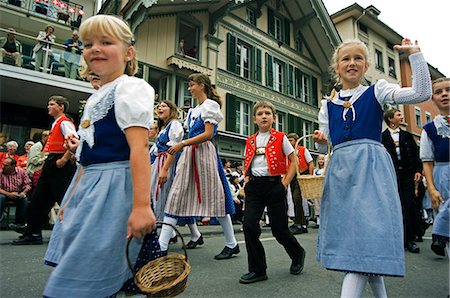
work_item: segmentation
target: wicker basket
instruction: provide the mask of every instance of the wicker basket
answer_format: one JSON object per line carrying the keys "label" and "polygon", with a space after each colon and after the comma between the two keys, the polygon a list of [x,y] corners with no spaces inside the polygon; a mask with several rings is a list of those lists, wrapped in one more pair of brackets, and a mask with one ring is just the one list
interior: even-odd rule
{"label": "wicker basket", "polygon": [[187,278],[190,272],[190,265],[188,262],[187,252],[185,246],[184,240],[177,228],[170,224],[166,223],[158,222],[160,224],[165,224],[171,226],[175,231],[181,240],[184,253],[184,255],[173,253],[149,262],[138,271],[134,272],[129,256],[129,246],[131,239],[128,242],[126,253],[129,268],[133,272],[135,282],[141,291],[149,297],[173,297],[183,292],[187,286]]}
{"label": "wicker basket", "polygon": [[[303,198],[308,199],[321,199],[322,196],[323,186],[327,164],[325,162],[325,168],[324,172],[322,176],[308,175],[301,175],[298,166],[297,169],[297,178],[301,192]],[[301,140],[307,137],[313,136],[313,134],[309,134],[299,138],[296,144],[297,149]],[[330,156],[330,147],[328,144],[328,156]],[[298,155],[298,149],[294,152]]]}

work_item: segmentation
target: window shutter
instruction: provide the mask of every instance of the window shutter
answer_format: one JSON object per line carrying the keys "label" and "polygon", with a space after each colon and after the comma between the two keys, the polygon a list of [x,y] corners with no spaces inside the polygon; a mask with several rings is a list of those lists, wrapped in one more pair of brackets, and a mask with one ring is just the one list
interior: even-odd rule
{"label": "window shutter", "polygon": [[289,19],[285,18],[284,21],[284,41],[289,47],[290,45],[290,24]]}
{"label": "window shutter", "polygon": [[235,96],[227,92],[226,97],[226,130],[232,132],[236,132],[236,104],[237,104]]}
{"label": "window shutter", "polygon": [[266,86],[272,88],[273,88],[273,60],[272,56],[267,53],[266,54]]}
{"label": "window shutter", "polygon": [[317,78],[313,76],[312,77],[312,103],[313,105],[318,106],[318,85]]}
{"label": "window shutter", "polygon": [[294,67],[292,65],[288,65],[288,88],[287,88],[289,96],[290,95],[294,95],[294,77],[293,79],[294,73]]}
{"label": "window shutter", "polygon": [[227,58],[227,69],[232,72],[235,73],[237,73],[236,68],[236,36],[235,38],[232,34],[228,33],[227,37],[228,41]]}
{"label": "window shutter", "polygon": [[256,82],[262,83],[262,53],[261,49],[257,48],[256,49],[256,71],[255,78]]}
{"label": "window shutter", "polygon": [[295,78],[296,92],[295,96],[298,98],[301,98],[302,85],[301,84],[301,74],[300,69],[296,68],[295,69]]}
{"label": "window shutter", "polygon": [[268,9],[268,31],[269,35],[274,36],[275,36],[275,32],[274,17],[273,11],[269,8]]}

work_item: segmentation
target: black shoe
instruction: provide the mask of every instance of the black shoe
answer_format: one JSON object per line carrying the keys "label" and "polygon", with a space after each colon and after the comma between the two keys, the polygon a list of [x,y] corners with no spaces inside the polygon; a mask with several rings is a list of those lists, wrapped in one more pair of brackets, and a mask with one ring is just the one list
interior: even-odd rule
{"label": "black shoe", "polygon": [[23,234],[27,231],[26,230],[27,225],[25,224],[20,224],[10,223],[8,226],[10,229],[18,233]]}
{"label": "black shoe", "polygon": [[42,237],[41,235],[25,235],[23,238],[15,240],[12,243],[12,245],[38,245],[43,244]]}
{"label": "black shoe", "polygon": [[199,239],[196,241],[192,241],[191,239],[185,247],[187,249],[195,249],[197,245],[203,245],[204,243],[204,241],[202,235],[201,235]]}
{"label": "black shoe", "polygon": [[173,243],[177,243],[178,242],[177,235],[176,235],[169,240],[169,244]]}
{"label": "black shoe", "polygon": [[214,258],[217,260],[219,260],[228,259],[232,257],[232,255],[237,254],[240,252],[239,245],[237,245],[233,248],[230,248],[226,246],[224,248],[221,253],[215,256]]}
{"label": "black shoe", "polygon": [[432,234],[432,240],[431,248],[434,253],[440,256],[445,256],[446,239],[448,242],[448,238],[434,234]]}
{"label": "black shoe", "polygon": [[290,267],[290,273],[294,275],[297,275],[301,273],[304,267],[305,258],[306,254],[305,250],[302,247],[300,255],[297,260],[293,261]]}
{"label": "black shoe", "polygon": [[248,284],[260,281],[263,281],[268,279],[266,273],[260,273],[260,274],[253,272],[249,272],[249,273],[242,275],[239,281],[240,283],[244,284]]}
{"label": "black shoe", "polygon": [[290,227],[289,228],[290,233],[294,235],[299,234],[308,233],[308,231],[306,227],[302,227],[302,226],[300,227],[294,224]]}
{"label": "black shoe", "polygon": [[409,252],[414,253],[419,253],[420,251],[420,249],[415,242],[410,242],[406,244],[406,248]]}
{"label": "black shoe", "polygon": [[166,249],[165,251],[161,250],[161,257],[167,256],[168,252]]}

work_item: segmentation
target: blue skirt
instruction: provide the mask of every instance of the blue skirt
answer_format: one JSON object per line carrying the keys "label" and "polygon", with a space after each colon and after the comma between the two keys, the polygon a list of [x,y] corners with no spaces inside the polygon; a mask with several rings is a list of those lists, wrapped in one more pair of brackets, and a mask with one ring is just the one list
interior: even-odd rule
{"label": "blue skirt", "polygon": [[346,142],[338,145],[334,148],[327,170],[321,205],[321,222],[319,232],[317,252],[317,259],[327,269],[368,274],[396,276],[405,276],[403,237],[403,226],[401,208],[397,185],[397,179],[391,158],[381,143],[366,139]]}
{"label": "blue skirt", "polygon": [[[63,201],[66,205],[62,223],[58,223],[53,232],[46,256],[46,260],[57,265],[51,274],[44,291],[44,295],[48,297],[108,297],[118,292],[122,286],[132,275],[127,263],[125,255],[127,228],[127,223],[132,207],[132,182],[129,161],[122,161],[85,166],[77,184],[76,182],[78,175],[75,175]],[[142,244],[142,240],[133,240],[130,249],[130,259],[135,262]],[[160,247],[156,246],[149,250],[151,254],[157,254]],[[156,232],[153,236],[156,240]]]}
{"label": "blue skirt", "polygon": [[433,176],[435,184],[436,189],[439,191],[445,202],[440,206],[439,211],[435,219],[433,226],[432,233],[441,236],[450,237],[450,224],[449,220],[450,212],[450,164],[445,162],[441,162],[435,164],[433,172]]}

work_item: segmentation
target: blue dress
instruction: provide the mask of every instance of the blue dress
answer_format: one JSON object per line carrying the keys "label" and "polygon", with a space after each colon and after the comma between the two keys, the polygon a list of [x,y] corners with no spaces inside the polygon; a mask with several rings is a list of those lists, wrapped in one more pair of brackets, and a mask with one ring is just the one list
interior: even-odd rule
{"label": "blue dress", "polygon": [[402,214],[398,192],[396,174],[390,157],[381,142],[381,127],[383,116],[383,111],[374,94],[374,87],[361,87],[360,94],[348,110],[341,103],[349,98],[340,98],[341,102],[323,101],[323,108],[327,109],[329,125],[329,137],[334,147],[325,178],[321,207],[321,221],[319,232],[317,251],[317,259],[326,269],[367,274],[398,276],[404,276],[405,272],[404,259]]}
{"label": "blue dress", "polygon": [[[63,199],[64,215],[62,223],[58,223],[52,235],[45,260],[57,265],[49,278],[44,291],[45,297],[108,297],[117,293],[132,275],[126,261],[125,252],[128,219],[132,209],[132,196],[133,188],[129,162],[130,150],[123,130],[128,127],[135,126],[149,127],[152,120],[154,90],[142,80],[126,76],[122,76],[114,81],[105,85],[89,98],[82,121],[90,120],[90,124],[87,128],[80,127],[79,133],[81,142],[77,153],[82,167],[74,178]],[[160,255],[156,231],[145,237],[145,250],[138,256],[144,240],[133,239],[130,248],[130,258],[137,267]],[[128,282],[128,290],[133,283]]]}

